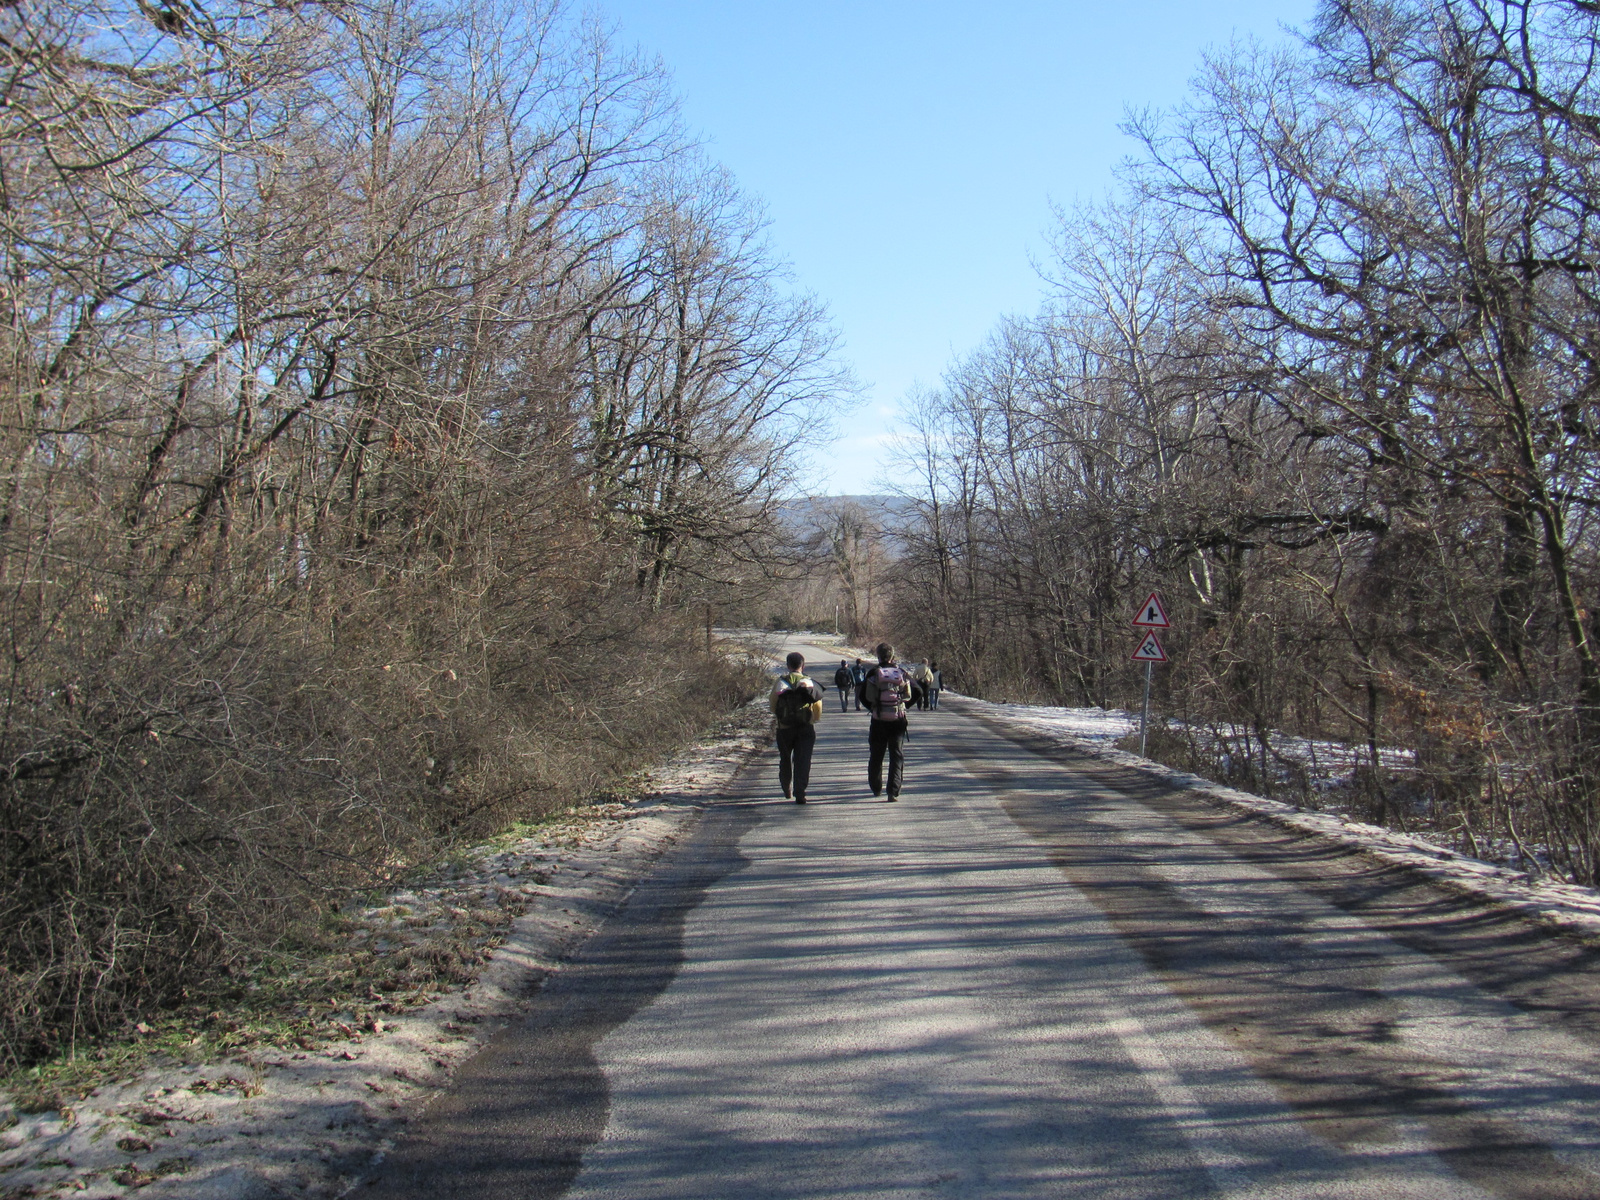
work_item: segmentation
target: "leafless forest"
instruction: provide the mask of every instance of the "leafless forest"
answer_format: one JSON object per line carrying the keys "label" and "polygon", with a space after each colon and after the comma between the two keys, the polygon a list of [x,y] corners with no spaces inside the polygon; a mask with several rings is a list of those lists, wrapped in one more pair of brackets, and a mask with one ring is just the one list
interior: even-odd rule
{"label": "leafless forest", "polygon": [[735,699],[750,681],[705,653],[706,606],[725,610],[768,543],[788,447],[837,391],[830,332],[764,247],[759,213],[683,137],[661,78],[609,48],[601,32],[541,3],[40,0],[0,5],[0,192],[4,412],[0,563],[8,674],[0,742],[0,1068],[62,1051],[161,1006],[204,997],[301,922],[421,860],[601,787]]}
{"label": "leafless forest", "polygon": [[[984,695],[1086,704],[1137,704],[1131,616],[1149,589],[1161,590],[1178,622],[1156,678],[1158,707],[1176,721],[1155,752],[1268,793],[1316,801],[1273,743],[1278,732],[1332,738],[1369,749],[1352,783],[1354,807],[1391,826],[1429,829],[1473,852],[1503,854],[1580,882],[1600,881],[1600,547],[1595,484],[1600,465],[1600,11],[1585,0],[1328,0],[1298,47],[1277,55],[1242,47],[1207,60],[1185,106],[1129,120],[1140,147],[1116,198],[1060,214],[1050,265],[1052,300],[1035,319],[1009,321],[920,402],[925,487],[909,556],[899,565],[894,626],[911,648],[943,657],[954,684]],[[1410,770],[1383,769],[1381,747],[1414,752]]]}

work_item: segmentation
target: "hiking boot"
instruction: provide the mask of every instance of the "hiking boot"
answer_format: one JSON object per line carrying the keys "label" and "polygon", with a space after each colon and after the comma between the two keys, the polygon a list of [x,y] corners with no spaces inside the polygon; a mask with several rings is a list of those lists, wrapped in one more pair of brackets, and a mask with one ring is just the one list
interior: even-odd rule
{"label": "hiking boot", "polygon": [[785,785],[782,790],[783,797],[787,799],[791,797],[791,789]]}
{"label": "hiking boot", "polygon": [[802,795],[796,795],[794,798],[794,803],[802,805],[806,803],[806,798]]}
{"label": "hiking boot", "polygon": [[886,802],[896,802],[898,799],[898,792],[889,792],[886,797]]}

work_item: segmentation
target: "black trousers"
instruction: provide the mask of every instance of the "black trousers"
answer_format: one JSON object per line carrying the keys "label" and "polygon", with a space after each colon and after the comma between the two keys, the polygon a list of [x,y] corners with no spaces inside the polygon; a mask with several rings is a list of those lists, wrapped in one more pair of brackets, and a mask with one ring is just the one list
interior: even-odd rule
{"label": "black trousers", "polygon": [[849,685],[838,688],[840,697],[841,712],[847,711],[853,688]]}
{"label": "black trousers", "polygon": [[875,718],[869,722],[869,747],[868,780],[871,791],[875,796],[884,790],[882,769],[884,756],[887,750],[889,761],[887,791],[890,796],[897,796],[902,788],[904,768],[903,742],[909,726],[905,717],[892,721],[881,721]]}
{"label": "black trousers", "polygon": [[779,781],[784,794],[788,796],[792,790],[795,796],[803,798],[807,791],[816,736],[815,728],[811,725],[802,725],[790,728],[777,728],[776,739],[779,752]]}

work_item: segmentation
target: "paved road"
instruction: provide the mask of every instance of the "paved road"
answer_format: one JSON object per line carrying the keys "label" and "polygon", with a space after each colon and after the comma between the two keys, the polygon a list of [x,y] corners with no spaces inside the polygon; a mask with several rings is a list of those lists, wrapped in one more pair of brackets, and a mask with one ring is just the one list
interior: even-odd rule
{"label": "paved road", "polygon": [[[1003,734],[958,708],[914,716],[906,792],[897,805],[873,801],[865,787],[865,714],[841,714],[830,690],[807,807],[780,799],[770,758],[702,822],[696,836],[539,996],[533,1017],[498,1037],[397,1148],[369,1196],[601,1200],[854,1197],[1317,1198],[1600,1198],[1600,955],[1451,898],[1403,874],[1219,811],[1139,774]],[[804,647],[820,679],[837,663]]]}

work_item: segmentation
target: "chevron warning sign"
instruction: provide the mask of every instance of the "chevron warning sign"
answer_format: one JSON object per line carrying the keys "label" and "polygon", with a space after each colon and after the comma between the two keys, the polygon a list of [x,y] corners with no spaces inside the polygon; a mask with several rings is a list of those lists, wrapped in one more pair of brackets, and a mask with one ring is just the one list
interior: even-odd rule
{"label": "chevron warning sign", "polygon": [[1151,630],[1144,638],[1132,656],[1133,661],[1149,663],[1162,663],[1170,661],[1155,632]]}

